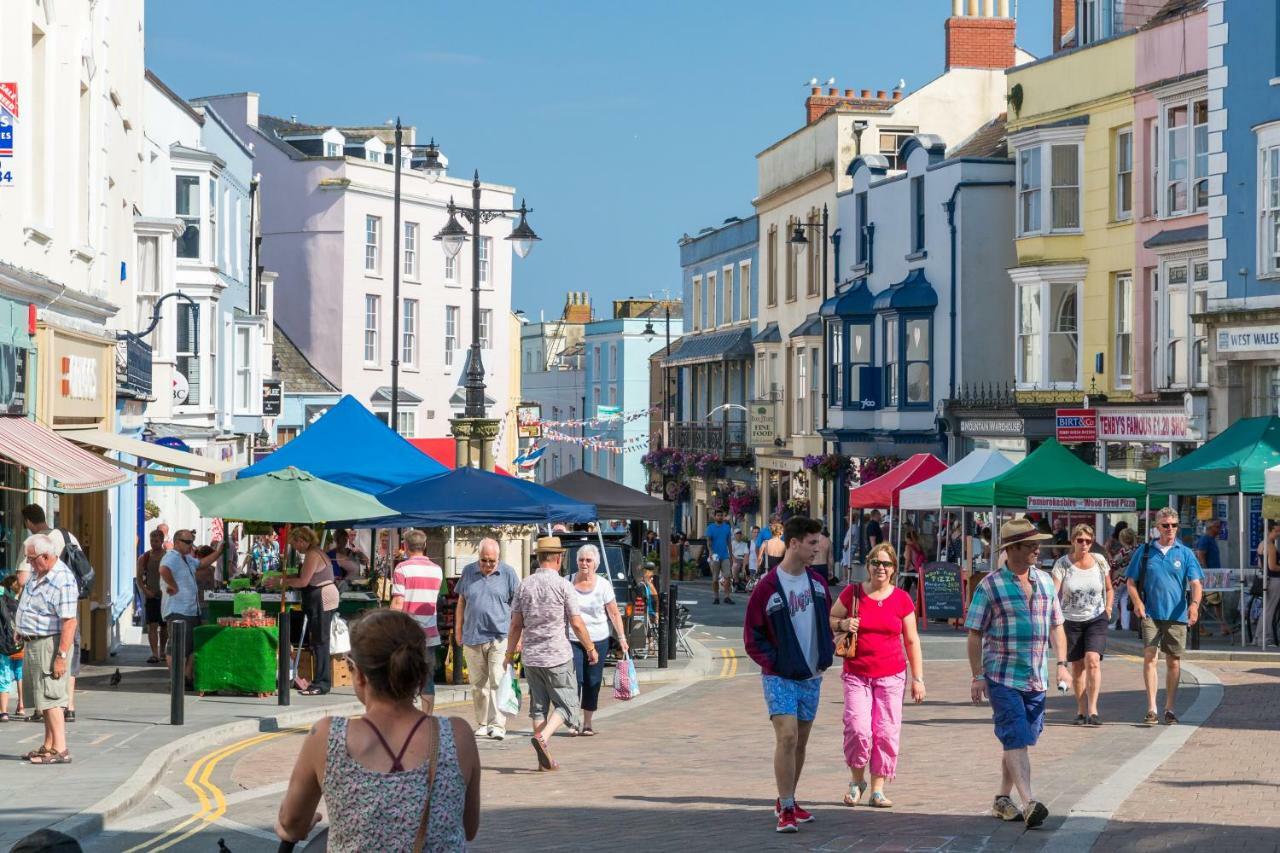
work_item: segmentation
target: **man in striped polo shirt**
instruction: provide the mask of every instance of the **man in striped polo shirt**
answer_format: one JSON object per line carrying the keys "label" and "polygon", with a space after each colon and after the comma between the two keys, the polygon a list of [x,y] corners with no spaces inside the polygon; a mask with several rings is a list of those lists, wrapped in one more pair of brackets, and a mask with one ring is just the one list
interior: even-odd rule
{"label": "man in striped polo shirt", "polygon": [[[403,539],[408,557],[396,566],[393,573],[391,609],[402,610],[414,618],[424,629],[429,660],[435,661],[434,647],[440,645],[441,640],[437,625],[437,602],[443,583],[443,570],[425,555],[426,535],[423,531],[414,529],[407,532]],[[423,687],[422,704],[423,711],[430,715],[433,711],[435,691],[434,673]]]}
{"label": "man in striped polo shirt", "polygon": [[[1000,530],[1000,544],[1006,555],[1006,565],[983,578],[976,589],[964,624],[968,631],[968,657],[972,673],[971,697],[975,705],[990,697],[996,736],[1003,746],[1002,781],[991,814],[1006,821],[1022,819],[1028,829],[1041,826],[1049,810],[1032,796],[1029,747],[1035,745],[1043,728],[1048,677],[1046,654],[1051,643],[1056,656],[1059,680],[1070,680],[1065,659],[1066,644],[1062,612],[1053,582],[1047,573],[1035,570],[1041,540],[1051,539],[1023,517],[1005,523]],[[1021,812],[1009,797],[1015,786],[1024,804]]]}

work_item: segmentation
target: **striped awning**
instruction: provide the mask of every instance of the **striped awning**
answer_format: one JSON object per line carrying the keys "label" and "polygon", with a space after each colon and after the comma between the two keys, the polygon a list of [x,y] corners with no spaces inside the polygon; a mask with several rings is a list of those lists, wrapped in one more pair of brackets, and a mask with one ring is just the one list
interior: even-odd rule
{"label": "striped awning", "polygon": [[23,417],[5,416],[0,418],[0,456],[47,476],[52,480],[49,488],[66,493],[80,493],[104,490],[128,482],[132,476],[104,459],[79,447],[43,425]]}

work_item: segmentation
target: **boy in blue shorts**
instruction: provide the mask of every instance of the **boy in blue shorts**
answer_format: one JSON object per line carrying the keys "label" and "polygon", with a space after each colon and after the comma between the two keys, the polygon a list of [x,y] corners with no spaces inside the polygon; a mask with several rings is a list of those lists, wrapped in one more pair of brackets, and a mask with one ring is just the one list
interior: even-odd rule
{"label": "boy in blue shorts", "polygon": [[834,641],[829,624],[830,602],[827,587],[821,576],[807,567],[815,561],[821,541],[821,522],[805,517],[794,517],[787,522],[782,535],[787,549],[779,565],[764,575],[753,590],[748,604],[744,629],[744,645],[749,656],[761,667],[764,696],[775,734],[774,770],[778,793],[775,804],[776,832],[798,832],[798,823],[811,822],[815,818],[795,802],[795,791],[804,762],[806,745],[818,707],[823,672],[834,660]]}

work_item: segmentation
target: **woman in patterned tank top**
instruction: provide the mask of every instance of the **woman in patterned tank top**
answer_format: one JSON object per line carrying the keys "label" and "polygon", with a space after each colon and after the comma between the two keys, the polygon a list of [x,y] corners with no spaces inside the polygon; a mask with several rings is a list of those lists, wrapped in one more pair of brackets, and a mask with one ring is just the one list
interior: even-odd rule
{"label": "woman in patterned tank top", "polygon": [[321,819],[316,810],[322,795],[327,805],[329,823],[327,845],[328,851],[379,851],[385,853],[464,850],[479,828],[480,808],[480,762],[472,728],[461,718],[440,718],[418,712],[413,703],[432,672],[422,630],[412,618],[400,611],[371,610],[350,625],[352,650],[349,657],[356,696],[366,708],[363,718],[326,717],[317,723],[305,739],[279,812],[276,833],[284,841],[301,842]]}

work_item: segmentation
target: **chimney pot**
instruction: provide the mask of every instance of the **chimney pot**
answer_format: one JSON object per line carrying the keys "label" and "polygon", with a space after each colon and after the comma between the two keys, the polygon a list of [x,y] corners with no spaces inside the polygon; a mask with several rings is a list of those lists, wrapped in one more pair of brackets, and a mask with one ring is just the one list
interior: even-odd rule
{"label": "chimney pot", "polygon": [[979,0],[968,0],[968,16],[975,17],[979,17]]}
{"label": "chimney pot", "polygon": [[994,0],[983,0],[983,16],[989,18],[994,17],[995,10],[994,7]]}
{"label": "chimney pot", "polygon": [[879,100],[887,100],[887,94],[885,90],[877,90],[876,97]]}
{"label": "chimney pot", "polygon": [[846,98],[850,98],[854,97],[855,90],[851,89],[845,89],[843,95]]}
{"label": "chimney pot", "polygon": [[1009,0],[999,0],[998,5],[998,16],[1002,18],[1008,18],[1010,9]]}
{"label": "chimney pot", "polygon": [[870,99],[871,95],[871,90],[867,89],[861,89],[861,98],[866,99]]}
{"label": "chimney pot", "polygon": [[822,93],[820,87],[811,87],[811,96],[818,96]]}
{"label": "chimney pot", "polygon": [[838,92],[838,88],[830,87],[827,92],[828,96],[836,96]]}
{"label": "chimney pot", "polygon": [[892,100],[897,101],[901,100],[903,93],[901,89],[895,89],[892,94]]}
{"label": "chimney pot", "polygon": [[952,17],[961,17],[964,13],[964,0],[952,0]]}

